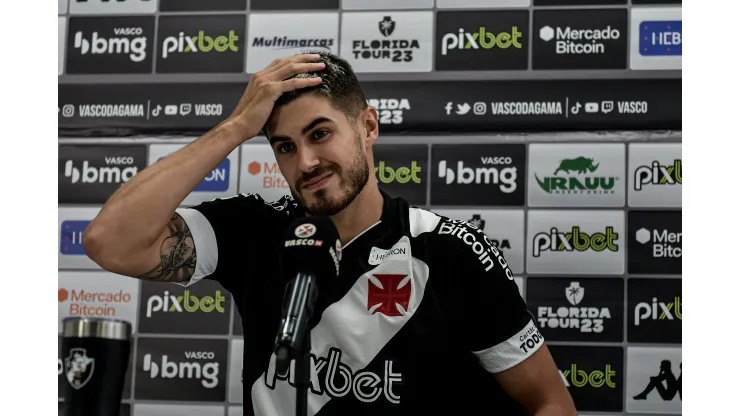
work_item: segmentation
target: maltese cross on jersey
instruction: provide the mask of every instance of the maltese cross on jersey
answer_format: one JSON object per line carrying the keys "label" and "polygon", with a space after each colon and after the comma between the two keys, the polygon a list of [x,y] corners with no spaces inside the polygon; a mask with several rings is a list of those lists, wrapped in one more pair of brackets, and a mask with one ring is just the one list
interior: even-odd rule
{"label": "maltese cross on jersey", "polygon": [[407,311],[411,295],[411,280],[409,276],[404,274],[374,274],[368,280],[368,302],[367,306],[371,314],[380,313],[387,316],[401,316]]}

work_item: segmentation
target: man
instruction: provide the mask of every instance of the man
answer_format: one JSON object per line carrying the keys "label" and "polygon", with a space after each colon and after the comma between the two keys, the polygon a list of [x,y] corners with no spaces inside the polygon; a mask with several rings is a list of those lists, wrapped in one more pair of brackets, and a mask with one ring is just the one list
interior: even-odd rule
{"label": "man", "polygon": [[[480,408],[475,412],[501,415],[576,416],[574,405],[500,252],[481,231],[467,224],[415,208],[380,191],[372,177],[374,144],[378,137],[378,112],[368,105],[350,65],[329,53],[281,58],[253,77],[232,115],[201,138],[146,169],[118,189],[84,232],[85,252],[102,267],[114,273],[189,286],[205,278],[213,279],[232,293],[244,325],[244,414],[289,416],[295,413],[295,388],[275,374],[273,346],[279,322],[286,279],[278,274],[279,239],[296,216],[329,216],[337,227],[343,247],[339,278],[322,288],[311,325],[313,375],[308,398],[308,415],[406,415],[462,412],[462,406]],[[292,195],[270,203],[253,194],[211,201],[192,208],[177,209],[186,196],[234,149],[264,129]]]}

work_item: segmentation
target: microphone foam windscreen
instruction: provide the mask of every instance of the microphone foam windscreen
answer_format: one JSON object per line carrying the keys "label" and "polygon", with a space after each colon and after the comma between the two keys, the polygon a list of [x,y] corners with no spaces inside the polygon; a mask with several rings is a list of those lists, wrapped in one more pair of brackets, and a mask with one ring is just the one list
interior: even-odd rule
{"label": "microphone foam windscreen", "polygon": [[281,246],[282,254],[282,272],[292,279],[298,272],[311,272],[316,274],[317,278],[326,277],[336,277],[339,273],[339,263],[341,259],[341,243],[338,232],[332,220],[327,217],[307,217],[294,220],[288,227],[283,237]]}

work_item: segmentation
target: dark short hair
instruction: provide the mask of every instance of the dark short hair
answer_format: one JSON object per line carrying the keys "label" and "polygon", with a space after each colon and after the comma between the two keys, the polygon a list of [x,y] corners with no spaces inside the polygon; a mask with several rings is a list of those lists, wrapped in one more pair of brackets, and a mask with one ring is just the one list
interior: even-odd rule
{"label": "dark short hair", "polygon": [[317,72],[296,74],[293,78],[322,77],[322,83],[316,86],[296,90],[285,93],[275,101],[275,108],[285,105],[304,95],[315,94],[321,95],[327,98],[335,108],[343,112],[350,122],[354,122],[359,112],[367,107],[367,101],[354,72],[350,64],[339,56],[323,51],[309,51],[320,56],[319,62],[326,63],[324,70]]}

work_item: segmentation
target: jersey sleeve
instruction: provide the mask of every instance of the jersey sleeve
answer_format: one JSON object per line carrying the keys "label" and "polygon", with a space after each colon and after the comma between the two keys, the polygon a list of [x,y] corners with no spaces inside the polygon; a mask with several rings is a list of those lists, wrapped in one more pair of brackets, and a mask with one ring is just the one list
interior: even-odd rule
{"label": "jersey sleeve", "polygon": [[285,196],[277,201],[269,203],[256,194],[241,194],[230,198],[216,199],[191,207],[179,208],[175,211],[183,218],[191,232],[196,251],[196,265],[194,274],[188,282],[178,283],[182,286],[190,286],[205,278],[209,278],[217,281],[228,290],[232,287],[231,281],[243,278],[239,273],[244,273],[257,261],[264,258],[262,254],[269,244],[268,240],[275,234],[270,228],[275,222],[275,217],[281,214],[285,217],[293,200]]}
{"label": "jersey sleeve", "polygon": [[434,278],[442,289],[437,295],[444,315],[448,319],[455,338],[465,349],[472,352],[487,371],[497,373],[511,368],[525,360],[541,347],[544,341],[529,311],[503,255],[484,232],[464,222],[443,218],[436,232],[438,252],[431,254],[440,265],[443,275]]}

